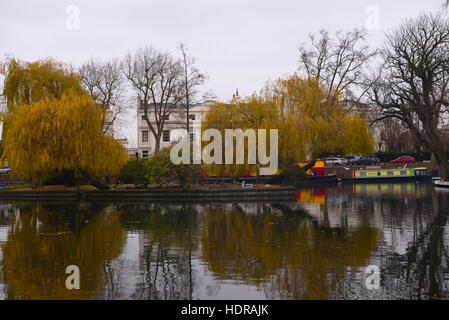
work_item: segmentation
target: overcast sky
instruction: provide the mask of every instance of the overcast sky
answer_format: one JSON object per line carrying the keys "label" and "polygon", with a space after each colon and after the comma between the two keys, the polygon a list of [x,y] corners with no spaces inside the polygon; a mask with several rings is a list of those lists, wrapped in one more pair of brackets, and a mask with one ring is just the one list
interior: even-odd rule
{"label": "overcast sky", "polygon": [[[32,60],[50,56],[77,66],[91,57],[104,59],[119,57],[142,46],[148,45],[177,54],[177,43],[182,42],[188,45],[190,53],[196,58],[198,68],[209,75],[209,80],[203,89],[213,91],[220,100],[228,100],[238,87],[240,95],[248,95],[261,89],[267,81],[295,71],[297,67],[299,44],[308,41],[308,34],[324,28],[332,31],[352,29],[356,27],[370,27],[368,42],[373,46],[381,45],[385,31],[397,25],[405,18],[416,17],[421,11],[436,12],[442,8],[442,0],[317,0],[313,1],[291,0],[149,0],[104,1],[96,0],[78,1],[0,0],[0,55],[2,59],[6,53],[26,60]],[[131,114],[129,122],[121,132],[135,143],[136,127]],[[75,13],[70,5],[79,9],[79,29],[74,18]],[[379,29],[375,27],[375,10],[378,10]]]}

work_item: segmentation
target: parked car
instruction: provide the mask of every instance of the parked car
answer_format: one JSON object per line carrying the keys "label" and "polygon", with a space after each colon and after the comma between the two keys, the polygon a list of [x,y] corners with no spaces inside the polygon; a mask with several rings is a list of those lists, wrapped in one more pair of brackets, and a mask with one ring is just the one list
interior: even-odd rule
{"label": "parked car", "polygon": [[390,161],[390,163],[406,164],[407,163],[415,163],[416,161],[414,157],[410,156],[402,156]]}
{"label": "parked car", "polygon": [[325,164],[326,166],[339,165],[343,165],[347,163],[347,159],[335,157],[324,158]]}
{"label": "parked car", "polygon": [[10,173],[11,169],[8,167],[2,167],[4,168],[0,168],[0,174],[6,174]]}
{"label": "parked car", "polygon": [[371,165],[380,164],[380,160],[378,157],[374,156],[360,156],[349,160],[350,164],[353,165]]}

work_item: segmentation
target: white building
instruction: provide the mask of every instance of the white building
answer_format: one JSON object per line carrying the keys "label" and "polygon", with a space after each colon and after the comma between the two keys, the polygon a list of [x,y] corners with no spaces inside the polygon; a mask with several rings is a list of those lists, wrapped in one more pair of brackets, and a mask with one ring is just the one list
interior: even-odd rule
{"label": "white building", "polygon": [[114,126],[114,124],[110,122],[112,122],[113,115],[113,111],[111,108],[107,108],[105,111],[105,119],[103,127],[103,131],[105,131],[105,135],[109,136],[114,137],[115,133]]}
{"label": "white building", "polygon": [[[183,107],[179,107],[171,113],[165,121],[164,128],[160,144],[160,149],[162,149],[178,142],[184,136],[186,125],[186,119],[185,110]],[[154,153],[155,147],[155,138],[148,125],[144,113],[143,106],[140,106],[137,110],[137,129],[138,147],[136,153],[139,157],[146,157],[149,155]],[[189,116],[190,120],[189,129],[191,141],[199,142],[201,138],[201,123],[215,101],[211,100],[208,100],[201,103],[193,105],[189,109]],[[148,115],[150,118],[150,123],[155,125],[155,120],[153,111],[149,105]]]}

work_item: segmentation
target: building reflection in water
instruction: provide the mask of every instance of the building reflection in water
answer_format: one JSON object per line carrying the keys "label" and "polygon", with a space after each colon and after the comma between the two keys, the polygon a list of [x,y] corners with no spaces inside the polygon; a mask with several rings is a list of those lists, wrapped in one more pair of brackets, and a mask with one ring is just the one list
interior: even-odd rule
{"label": "building reflection in water", "polygon": [[[295,201],[285,202],[181,203],[172,205],[145,202],[100,204],[90,203],[56,204],[29,203],[13,204],[5,203],[0,206],[0,297],[14,299],[118,299],[199,299],[204,298],[295,299],[448,298],[447,282],[449,277],[447,260],[449,193],[435,191],[431,185],[405,183],[401,184],[379,184],[341,185],[336,187],[299,189]],[[65,267],[70,264],[79,265],[81,272],[81,290],[66,290],[64,283],[66,278]],[[365,285],[367,265],[378,265],[381,271],[381,285],[379,290],[368,290]]]}

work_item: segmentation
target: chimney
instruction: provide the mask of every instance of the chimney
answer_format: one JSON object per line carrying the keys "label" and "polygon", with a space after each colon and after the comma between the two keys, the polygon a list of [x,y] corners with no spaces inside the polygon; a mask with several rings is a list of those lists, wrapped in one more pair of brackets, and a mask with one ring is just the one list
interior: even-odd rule
{"label": "chimney", "polygon": [[142,105],[142,101],[140,93],[139,95],[138,93],[137,98],[138,107],[141,107]]}

